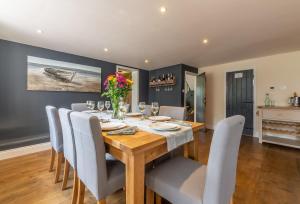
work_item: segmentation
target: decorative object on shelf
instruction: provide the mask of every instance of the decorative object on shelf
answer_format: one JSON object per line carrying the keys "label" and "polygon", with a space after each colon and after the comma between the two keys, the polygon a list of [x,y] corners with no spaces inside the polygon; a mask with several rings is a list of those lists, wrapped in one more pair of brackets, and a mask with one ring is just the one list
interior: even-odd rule
{"label": "decorative object on shelf", "polygon": [[27,56],[27,90],[52,91],[62,91],[85,92],[101,92],[101,68],[72,63],[30,56]]}
{"label": "decorative object on shelf", "polygon": [[270,93],[266,93],[264,103],[266,107],[270,107],[272,104],[269,94]]}
{"label": "decorative object on shelf", "polygon": [[111,75],[110,74],[104,82],[105,92],[101,95],[110,98],[113,110],[112,118],[118,118],[119,108],[119,104],[121,100],[126,99],[131,88],[133,83],[134,82],[129,79],[128,79],[123,75],[120,73],[116,72],[115,74]]}
{"label": "decorative object on shelf", "polygon": [[172,86],[176,85],[176,80],[174,74],[170,73],[166,73],[168,74],[164,74],[157,76],[159,77],[152,77],[149,83],[149,85],[151,88],[155,88],[156,91],[160,91],[160,87],[163,86],[165,86],[164,91],[171,91],[173,90]]}
{"label": "decorative object on shelf", "polygon": [[300,107],[300,97],[298,97],[296,92],[295,91],[293,97],[290,97],[288,103],[293,106]]}

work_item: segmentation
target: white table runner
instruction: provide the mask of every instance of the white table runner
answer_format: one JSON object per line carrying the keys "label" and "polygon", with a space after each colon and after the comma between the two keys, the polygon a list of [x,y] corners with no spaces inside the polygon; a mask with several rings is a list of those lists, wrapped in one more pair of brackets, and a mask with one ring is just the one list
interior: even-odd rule
{"label": "white table runner", "polygon": [[[153,121],[149,120],[140,120],[142,119],[132,117],[132,118],[129,117],[122,121],[123,122],[129,126],[137,126],[140,130],[144,131],[163,136],[166,138],[168,151],[171,151],[184,144],[193,141],[193,132],[191,127],[184,126],[177,124],[175,125],[179,125],[181,129],[177,131],[158,131],[151,128],[150,127]],[[111,120],[111,115],[103,113],[102,114],[98,113],[91,113],[94,115],[98,117],[99,118],[105,119],[109,119],[113,122],[114,121],[119,122],[121,121],[116,119],[112,119]]]}

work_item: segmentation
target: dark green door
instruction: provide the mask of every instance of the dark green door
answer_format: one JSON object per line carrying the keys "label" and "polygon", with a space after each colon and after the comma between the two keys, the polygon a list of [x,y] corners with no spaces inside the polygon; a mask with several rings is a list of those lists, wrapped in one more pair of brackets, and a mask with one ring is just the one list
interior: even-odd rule
{"label": "dark green door", "polygon": [[196,120],[197,122],[201,122],[205,123],[205,119],[206,101],[206,77],[205,73],[201,73],[203,74],[198,75],[196,81]]}

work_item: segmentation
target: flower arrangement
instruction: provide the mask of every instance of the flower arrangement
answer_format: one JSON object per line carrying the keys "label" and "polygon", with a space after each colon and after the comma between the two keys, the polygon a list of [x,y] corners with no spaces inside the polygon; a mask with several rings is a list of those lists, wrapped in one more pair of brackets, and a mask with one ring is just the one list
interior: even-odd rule
{"label": "flower arrangement", "polygon": [[118,72],[114,73],[116,74],[109,75],[105,81],[104,82],[104,86],[105,92],[101,95],[110,98],[112,104],[113,110],[113,117],[116,118],[118,113],[120,99],[122,98],[125,99],[128,95],[128,94],[131,89],[133,82],[132,80],[128,79],[122,74]]}

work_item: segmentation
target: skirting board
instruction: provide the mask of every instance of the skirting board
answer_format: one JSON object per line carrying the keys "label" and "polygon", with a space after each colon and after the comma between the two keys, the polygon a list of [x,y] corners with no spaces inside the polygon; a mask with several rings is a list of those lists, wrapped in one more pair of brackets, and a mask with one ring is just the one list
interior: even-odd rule
{"label": "skirting board", "polygon": [[0,160],[8,159],[21,156],[38,152],[48,150],[51,148],[50,142],[46,142],[48,143],[44,143],[33,145],[17,148],[8,150],[0,151]]}

